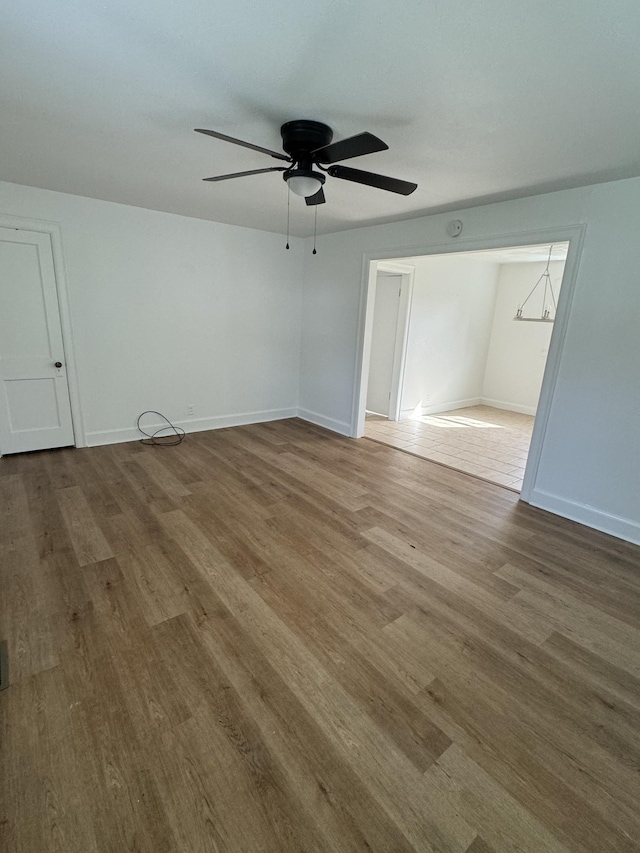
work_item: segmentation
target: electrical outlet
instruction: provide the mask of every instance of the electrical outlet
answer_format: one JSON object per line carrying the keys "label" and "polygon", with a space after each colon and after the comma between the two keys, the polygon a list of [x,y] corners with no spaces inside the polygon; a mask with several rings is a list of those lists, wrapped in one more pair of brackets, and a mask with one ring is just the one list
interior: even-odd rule
{"label": "electrical outlet", "polygon": [[193,404],[189,404],[187,407],[187,414],[189,415],[193,415],[194,413],[194,406]]}

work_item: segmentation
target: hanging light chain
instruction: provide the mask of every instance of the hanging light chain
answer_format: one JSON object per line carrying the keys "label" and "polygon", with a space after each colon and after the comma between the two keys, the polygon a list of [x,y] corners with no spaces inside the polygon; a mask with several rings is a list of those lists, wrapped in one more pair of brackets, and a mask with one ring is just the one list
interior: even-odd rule
{"label": "hanging light chain", "polygon": [[[290,236],[290,209],[291,191],[289,186],[287,185],[288,192],[287,201],[287,236],[286,249],[289,250],[290,246],[289,240]],[[314,205],[314,238],[312,255],[316,255],[317,253],[316,247],[317,231],[318,205]]]}
{"label": "hanging light chain", "polygon": [[288,192],[287,199],[287,236],[286,249],[289,250],[290,248],[289,242],[290,226],[290,206],[291,190],[287,181],[287,194]]}
{"label": "hanging light chain", "polygon": [[317,255],[316,246],[317,224],[318,209],[318,205],[315,205],[314,226],[314,243],[312,255]]}

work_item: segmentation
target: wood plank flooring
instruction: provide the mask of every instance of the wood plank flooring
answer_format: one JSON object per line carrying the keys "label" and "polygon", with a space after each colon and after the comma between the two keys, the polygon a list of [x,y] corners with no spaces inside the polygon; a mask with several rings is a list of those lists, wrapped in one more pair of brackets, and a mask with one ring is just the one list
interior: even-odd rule
{"label": "wood plank flooring", "polygon": [[640,848],[640,549],[519,503],[512,492],[372,442],[348,440],[295,420],[188,435],[181,446],[161,448],[130,444],[19,455],[0,459],[0,637],[9,640],[10,688],[0,693],[0,850],[15,853],[291,851],[412,851],[448,853],[630,853]]}

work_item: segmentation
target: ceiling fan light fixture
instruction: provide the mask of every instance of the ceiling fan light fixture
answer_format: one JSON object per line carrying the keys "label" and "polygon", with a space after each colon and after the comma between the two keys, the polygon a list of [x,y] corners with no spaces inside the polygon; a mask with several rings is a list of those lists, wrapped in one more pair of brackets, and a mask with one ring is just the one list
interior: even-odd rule
{"label": "ceiling fan light fixture", "polygon": [[[369,132],[360,133],[333,143],[333,131],[329,126],[313,120],[299,119],[285,122],[280,129],[284,154],[213,130],[198,128],[196,132],[265,154],[279,160],[285,161],[290,165],[256,169],[214,176],[203,180],[215,182],[280,170],[294,194],[305,199],[307,206],[316,207],[326,202],[323,188],[326,173],[332,178],[336,178],[403,195],[409,195],[417,189],[417,184],[383,175],[340,165],[341,161],[348,160],[388,149],[387,144]],[[321,171],[314,171],[314,166]]]}
{"label": "ceiling fan light fixture", "polygon": [[301,197],[310,197],[318,193],[325,181],[325,176],[320,173],[305,169],[292,169],[286,171],[283,176],[292,192]]}

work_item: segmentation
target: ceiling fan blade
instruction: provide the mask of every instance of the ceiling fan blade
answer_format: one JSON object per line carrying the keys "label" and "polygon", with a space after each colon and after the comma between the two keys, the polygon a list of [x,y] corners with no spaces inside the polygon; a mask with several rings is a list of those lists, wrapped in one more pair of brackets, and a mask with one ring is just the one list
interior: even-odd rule
{"label": "ceiling fan blade", "polygon": [[417,184],[374,173],[337,165],[330,167],[327,171],[330,176],[404,195],[409,195],[417,188]]}
{"label": "ceiling fan blade", "polygon": [[206,178],[203,179],[204,181],[213,182],[246,176],[278,171],[282,172],[287,171],[286,167],[271,167],[262,169],[245,171],[227,174]]}
{"label": "ceiling fan blade", "polygon": [[371,133],[365,132],[325,146],[314,151],[313,156],[316,162],[320,163],[329,164],[364,155],[388,149],[388,145]]}
{"label": "ceiling fan blade", "polygon": [[322,186],[319,191],[312,196],[306,197],[305,201],[307,206],[311,206],[315,205],[324,204],[326,200],[324,194]]}
{"label": "ceiling fan blade", "polygon": [[195,132],[201,133],[224,141],[267,154],[272,157],[291,163],[291,158],[283,154],[264,147],[252,144],[218,132],[210,130],[196,128]]}

